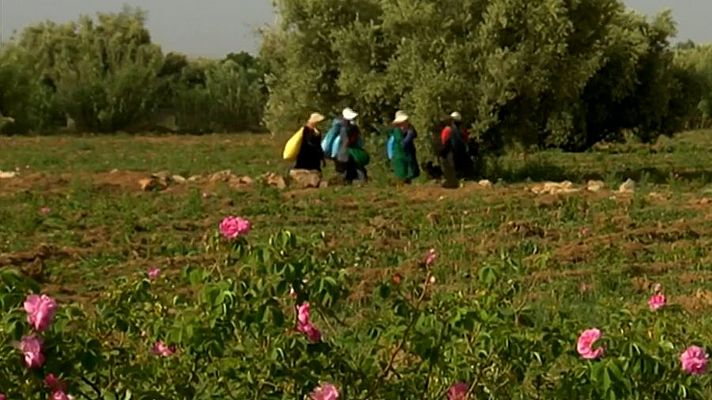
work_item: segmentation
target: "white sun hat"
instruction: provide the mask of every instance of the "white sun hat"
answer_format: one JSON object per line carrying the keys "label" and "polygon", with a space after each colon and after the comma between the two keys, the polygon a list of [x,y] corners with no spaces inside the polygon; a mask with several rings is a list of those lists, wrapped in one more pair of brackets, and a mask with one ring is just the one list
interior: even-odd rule
{"label": "white sun hat", "polygon": [[325,120],[325,118],[322,114],[318,113],[312,113],[308,121],[309,124],[317,124]]}
{"label": "white sun hat", "polygon": [[462,121],[462,116],[459,112],[456,111],[452,113],[451,112],[450,116],[453,120],[458,121]]}
{"label": "white sun hat", "polygon": [[405,122],[409,120],[409,118],[408,114],[403,111],[397,111],[395,115],[395,118],[393,122],[395,124],[399,124]]}
{"label": "white sun hat", "polygon": [[357,118],[358,114],[353,110],[352,109],[347,107],[343,110],[342,115],[345,120],[352,121]]}

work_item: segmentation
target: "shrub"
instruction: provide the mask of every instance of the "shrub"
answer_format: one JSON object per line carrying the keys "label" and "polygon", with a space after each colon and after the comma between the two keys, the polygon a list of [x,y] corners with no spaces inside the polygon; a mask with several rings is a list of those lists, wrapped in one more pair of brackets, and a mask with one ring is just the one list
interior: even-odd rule
{"label": "shrub", "polygon": [[[582,316],[568,315],[557,309],[532,309],[522,294],[528,290],[516,261],[503,257],[500,264],[482,266],[474,282],[457,291],[439,287],[436,252],[426,253],[413,276],[396,275],[373,284],[372,300],[354,298],[346,260],[328,250],[320,237],[300,241],[292,232],[282,231],[261,244],[252,244],[244,228],[238,236],[229,227],[238,219],[226,219],[220,231],[206,237],[205,251],[214,261],[211,265],[185,267],[178,275],[152,269],[144,276],[122,278],[91,307],[87,305],[55,303],[49,297],[26,296],[39,291],[36,284],[9,270],[0,271],[0,305],[4,314],[0,326],[0,387],[9,398],[39,399],[58,392],[91,398],[305,398],[346,398],[353,399],[398,398],[458,399],[467,398],[605,398],[708,399],[707,355],[694,334],[685,330],[685,315],[656,297],[654,309],[638,315],[625,310],[608,311],[608,317],[589,332]],[[654,296],[663,296],[661,287]]]}

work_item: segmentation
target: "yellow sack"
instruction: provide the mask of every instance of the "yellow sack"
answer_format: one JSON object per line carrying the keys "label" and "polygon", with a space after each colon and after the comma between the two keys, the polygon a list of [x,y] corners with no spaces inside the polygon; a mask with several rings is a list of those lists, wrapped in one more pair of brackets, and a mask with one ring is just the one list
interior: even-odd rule
{"label": "yellow sack", "polygon": [[295,159],[298,155],[302,144],[303,132],[303,128],[300,128],[288,141],[285,146],[283,153],[284,160],[291,160]]}

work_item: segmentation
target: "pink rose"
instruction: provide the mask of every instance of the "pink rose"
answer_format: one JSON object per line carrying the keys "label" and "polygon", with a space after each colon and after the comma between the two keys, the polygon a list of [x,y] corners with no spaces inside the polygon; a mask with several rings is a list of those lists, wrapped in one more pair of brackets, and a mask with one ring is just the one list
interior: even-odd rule
{"label": "pink rose", "polygon": [[52,390],[65,390],[66,388],[64,383],[58,378],[53,374],[50,374],[45,377],[44,382],[46,386]]}
{"label": "pink rose", "polygon": [[55,315],[57,308],[56,302],[50,297],[46,295],[29,295],[24,303],[24,308],[27,313],[27,320],[34,330],[38,332],[42,332],[49,328]]}
{"label": "pink rose", "polygon": [[662,308],[666,305],[666,297],[662,294],[653,294],[648,301],[648,304],[651,311],[656,311]]}
{"label": "pink rose", "polygon": [[708,355],[703,348],[696,346],[692,346],[688,348],[681,354],[680,359],[682,365],[682,369],[687,373],[693,375],[701,375],[705,374],[707,369],[709,356]]}
{"label": "pink rose", "polygon": [[298,324],[308,324],[310,320],[310,306],[308,302],[306,302],[301,305],[297,307],[298,317]]}
{"label": "pink rose", "polygon": [[426,254],[426,256],[424,262],[426,266],[431,266],[436,262],[438,254],[437,253],[435,249],[434,248],[429,250]]}
{"label": "pink rose", "polygon": [[590,329],[583,332],[578,339],[577,348],[578,352],[582,358],[591,360],[599,358],[604,354],[604,349],[602,348],[593,349],[593,346],[597,340],[601,338],[601,331],[597,329]]}
{"label": "pink rose", "polygon": [[310,396],[311,400],[339,400],[339,393],[337,387],[331,384],[327,383],[320,386],[313,391]]}
{"label": "pink rose", "polygon": [[164,343],[165,342],[158,340],[154,345],[152,349],[152,353],[158,356],[164,357],[168,357],[173,356],[176,350],[175,346],[169,346]]}
{"label": "pink rose", "polygon": [[448,400],[467,400],[469,388],[469,385],[465,383],[458,383],[450,387],[447,394]]}
{"label": "pink rose", "polygon": [[297,330],[300,332],[305,334],[310,342],[316,343],[321,341],[321,333],[318,328],[313,325],[310,320],[310,306],[308,302],[305,302],[297,307]]}
{"label": "pink rose", "polygon": [[72,397],[68,395],[62,390],[54,390],[50,398],[50,400],[70,400],[73,398]]}
{"label": "pink rose", "polygon": [[40,213],[44,215],[48,215],[51,211],[52,210],[48,207],[43,207],[39,209]]}
{"label": "pink rose", "polygon": [[6,396],[5,395],[0,393],[0,400],[6,400]]}
{"label": "pink rose", "polygon": [[251,223],[246,219],[240,217],[228,216],[220,223],[219,228],[221,234],[227,239],[233,240],[246,235],[250,232],[251,228]]}
{"label": "pink rose", "polygon": [[159,268],[155,267],[150,267],[147,273],[148,277],[150,280],[154,280],[157,279],[160,275],[161,271]]}
{"label": "pink rose", "polygon": [[317,327],[310,323],[305,324],[301,324],[298,326],[298,330],[303,333],[304,333],[308,340],[313,343],[317,343],[321,341],[321,333]]}
{"label": "pink rose", "polygon": [[42,353],[42,340],[38,337],[34,335],[23,337],[20,344],[20,349],[24,356],[25,365],[29,368],[39,368],[44,364],[45,360],[44,356]]}

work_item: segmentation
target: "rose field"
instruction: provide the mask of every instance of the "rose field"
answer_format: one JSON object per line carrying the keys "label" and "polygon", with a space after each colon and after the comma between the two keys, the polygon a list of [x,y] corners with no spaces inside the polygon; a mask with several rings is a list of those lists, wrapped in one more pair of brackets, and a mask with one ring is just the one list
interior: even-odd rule
{"label": "rose field", "polygon": [[[634,143],[599,145],[583,154],[550,151],[488,159],[483,179],[450,191],[423,177],[410,186],[396,185],[382,152],[384,138],[368,138],[370,183],[344,187],[330,182],[319,189],[301,189],[282,179],[290,166],[280,160],[285,138],[268,135],[0,137],[0,399],[333,399],[711,399],[712,391],[707,354],[712,347],[712,193],[712,131],[697,131],[661,138],[651,145]],[[327,165],[326,178],[333,176],[333,165]],[[430,159],[423,147],[420,161]]]}

